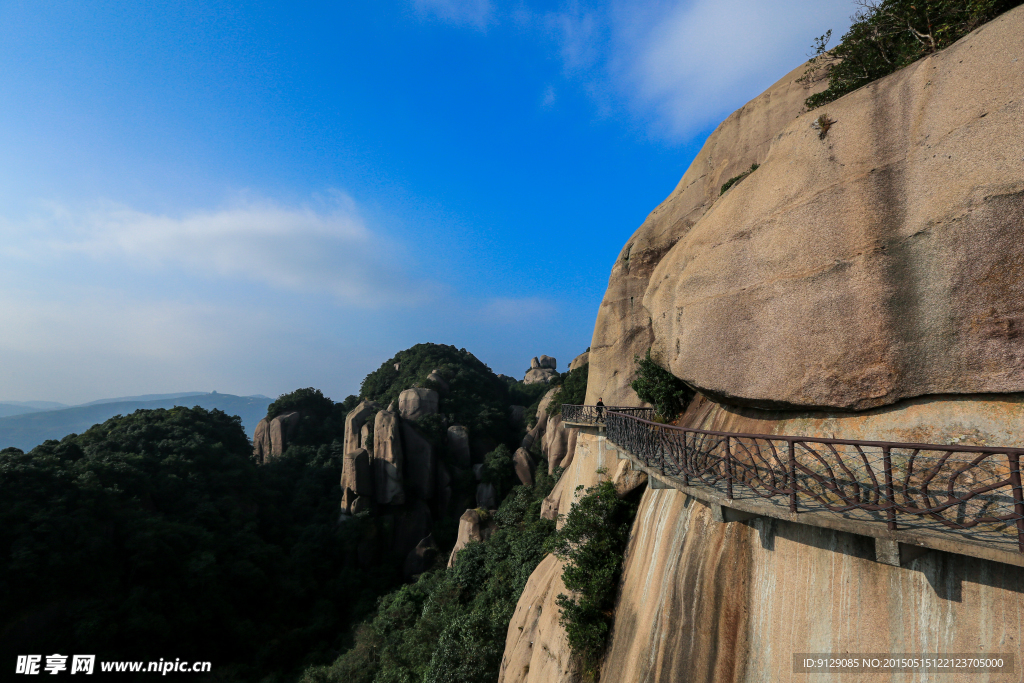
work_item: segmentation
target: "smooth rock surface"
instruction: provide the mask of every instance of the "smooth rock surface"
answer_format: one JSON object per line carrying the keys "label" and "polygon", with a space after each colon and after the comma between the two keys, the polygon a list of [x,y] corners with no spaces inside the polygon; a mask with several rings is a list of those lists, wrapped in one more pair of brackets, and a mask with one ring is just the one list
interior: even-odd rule
{"label": "smooth rock surface", "polygon": [[355,451],[364,446],[363,441],[362,428],[367,421],[373,421],[381,406],[375,401],[364,400],[357,405],[346,417],[344,432],[344,452],[347,453]]}
{"label": "smooth rock surface", "polygon": [[538,367],[543,369],[544,368],[552,369],[553,370],[557,369],[557,362],[555,358],[545,355],[540,355],[539,360]]}
{"label": "smooth rock surface", "polygon": [[611,480],[615,488],[616,494],[619,498],[624,498],[638,488],[647,484],[648,476],[644,471],[634,471],[628,459],[620,460],[613,474]]}
{"label": "smooth rock surface", "polygon": [[437,392],[431,389],[423,388],[411,388],[401,392],[399,396],[399,414],[403,419],[412,420],[428,415],[436,414],[438,410],[439,396]]}
{"label": "smooth rock surface", "polygon": [[571,371],[579,368],[589,363],[589,359],[590,353],[588,351],[579,355],[570,362],[569,369]]}
{"label": "smooth rock surface", "polygon": [[281,456],[287,447],[288,439],[294,436],[301,419],[301,413],[292,411],[275,417],[269,421],[265,418],[258,423],[254,431],[254,455],[259,463],[265,463]]}
{"label": "smooth rock surface", "polygon": [[[655,267],[642,303],[653,319],[654,357],[677,376],[709,395],[760,407],[820,407],[861,410],[921,395],[1024,392],[1024,239],[1020,238],[1024,217],[1024,64],[1011,56],[1024,55],[1024,9],[1017,8],[950,47],[789,123],[773,139],[758,169],[712,206]],[[837,122],[822,141],[811,124],[824,110]]]}
{"label": "smooth rock surface", "polygon": [[403,485],[404,462],[398,415],[387,411],[380,411],[376,414],[374,432],[374,453],[373,464],[375,483],[375,493],[377,502],[383,504],[402,504],[405,500]]}
{"label": "smooth rock surface", "polygon": [[343,461],[343,467],[340,485],[343,492],[341,506],[344,511],[351,512],[352,505],[357,497],[372,497],[374,493],[374,480],[369,453],[364,447],[351,453],[345,454]]}
{"label": "smooth rock surface", "polygon": [[513,462],[516,475],[522,485],[533,486],[534,478],[535,463],[527,450],[523,448],[516,449],[513,459]]}
{"label": "smooth rock surface", "polygon": [[[746,105],[732,114],[716,128],[671,194],[652,212],[623,247],[612,269],[607,289],[598,312],[589,358],[587,404],[594,404],[601,395],[606,405],[642,405],[629,383],[635,378],[635,356],[643,357],[654,342],[650,313],[642,302],[653,271],[669,250],[718,201],[721,184],[765,159],[776,136],[803,111],[805,98],[827,87],[827,79],[822,79],[810,84],[796,82],[804,73],[807,65],[800,65]],[[737,191],[758,174],[760,169],[738,186]]]}
{"label": "smooth rock surface", "polygon": [[504,653],[499,673],[499,683],[569,683],[574,680],[570,651],[564,630],[559,624],[559,608],[556,602],[557,594],[568,593],[561,578],[564,565],[553,555],[548,555],[532,573],[520,598],[508,628]]}
{"label": "smooth rock surface", "polygon": [[471,541],[483,542],[487,540],[496,528],[496,526],[490,516],[479,509],[467,509],[460,518],[456,543],[450,555],[447,567],[452,568],[455,563],[458,552],[464,548]]}
{"label": "smooth rock surface", "polygon": [[494,485],[488,482],[482,482],[477,485],[476,494],[477,506],[483,509],[489,510],[496,509],[498,504],[496,491]]}
{"label": "smooth rock surface", "polygon": [[557,371],[547,368],[541,368],[539,369],[530,369],[526,374],[524,378],[524,383],[526,384],[549,383],[553,377],[557,376]]}

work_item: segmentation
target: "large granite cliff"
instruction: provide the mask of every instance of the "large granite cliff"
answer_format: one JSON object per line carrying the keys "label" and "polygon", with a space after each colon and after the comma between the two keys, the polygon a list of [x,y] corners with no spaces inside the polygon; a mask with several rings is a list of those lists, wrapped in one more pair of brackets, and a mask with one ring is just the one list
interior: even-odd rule
{"label": "large granite cliff", "polygon": [[[720,124],[675,190],[632,236],[616,261],[597,320],[590,357],[589,402],[637,404],[629,385],[633,356],[646,352],[701,392],[680,423],[706,429],[846,438],[1009,445],[1024,444],[1024,280],[1024,7],[996,19],[952,46],[813,112],[801,113],[803,99],[814,90],[797,83],[802,66]],[[1024,568],[933,550],[899,568],[875,562],[870,538],[783,521],[716,522],[705,505],[673,489],[645,491],[628,550],[602,681],[791,681],[794,652],[911,652],[1018,653],[1024,638]],[[561,586],[552,560],[526,589],[508,633],[502,681],[570,681],[574,675],[552,609]],[[614,474],[616,463],[598,438],[582,434],[550,507],[565,513],[575,488]],[[760,168],[719,197],[720,185],[757,162]],[[836,122],[822,139],[812,124],[823,112]],[[912,676],[850,675],[841,680],[920,680]],[[974,676],[971,680],[1019,680],[1018,676]]]}

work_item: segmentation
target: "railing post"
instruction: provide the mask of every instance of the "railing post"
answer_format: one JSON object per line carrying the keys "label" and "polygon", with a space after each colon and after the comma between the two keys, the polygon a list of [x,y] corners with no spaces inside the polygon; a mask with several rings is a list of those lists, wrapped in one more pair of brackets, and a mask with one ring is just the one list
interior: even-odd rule
{"label": "railing post", "polygon": [[688,431],[683,431],[683,441],[682,450],[679,456],[680,472],[681,470],[684,485],[689,487],[688,466],[688,462],[687,458],[688,456],[687,437],[689,433]]}
{"label": "railing post", "polygon": [[796,472],[795,442],[791,440],[788,441],[789,457],[790,481],[790,490],[789,503],[791,512],[797,513],[797,495]]}
{"label": "railing post", "polygon": [[727,496],[731,501],[733,498],[733,473],[731,452],[730,443],[730,436],[725,436],[725,444],[727,488]]}
{"label": "railing post", "polygon": [[1024,553],[1024,491],[1022,491],[1022,483],[1020,471],[1020,454],[1016,452],[1008,453],[1010,473],[1010,479],[1014,504],[1015,514],[1017,515],[1016,524],[1018,535],[1018,546],[1019,552]]}
{"label": "railing post", "polygon": [[896,530],[896,513],[893,486],[892,466],[889,446],[882,447],[886,495],[889,501],[890,507],[887,512],[888,526],[889,531]]}

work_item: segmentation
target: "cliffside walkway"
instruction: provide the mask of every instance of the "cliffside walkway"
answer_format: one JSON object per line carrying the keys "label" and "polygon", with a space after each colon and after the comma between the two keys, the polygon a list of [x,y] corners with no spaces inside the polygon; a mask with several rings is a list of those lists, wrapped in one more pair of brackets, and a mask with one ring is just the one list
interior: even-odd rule
{"label": "cliffside walkway", "polygon": [[647,472],[651,488],[675,488],[711,505],[716,518],[724,523],[764,516],[875,537],[877,560],[899,566],[930,548],[1024,566],[1024,498],[1020,470],[1024,448],[1011,448],[865,441],[709,431],[656,423],[653,409],[607,406],[599,414],[596,406],[562,405],[563,424],[603,434],[635,468]]}

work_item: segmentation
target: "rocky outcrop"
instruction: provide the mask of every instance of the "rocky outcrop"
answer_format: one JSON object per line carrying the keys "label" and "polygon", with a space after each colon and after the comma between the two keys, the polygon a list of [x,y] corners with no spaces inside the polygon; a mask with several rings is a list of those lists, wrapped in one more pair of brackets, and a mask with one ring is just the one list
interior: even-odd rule
{"label": "rocky outcrop", "polygon": [[575,357],[570,363],[569,368],[570,371],[575,370],[588,364],[589,364],[589,350]]}
{"label": "rocky outcrop", "polygon": [[531,359],[531,369],[551,369],[553,370],[557,368],[557,362],[555,358],[545,355],[541,355],[539,358],[535,357]]}
{"label": "rocky outcrop", "polygon": [[556,467],[567,467],[571,461],[575,447],[578,429],[565,427],[562,423],[562,419],[560,413],[549,417],[546,425],[542,449],[548,461],[549,473],[553,473]]}
{"label": "rocky outcrop", "polygon": [[364,446],[363,437],[363,428],[366,423],[374,421],[377,412],[381,410],[381,406],[374,401],[364,400],[357,405],[346,417],[344,436],[344,452],[347,453],[355,451]]}
{"label": "rocky outcrop", "polygon": [[513,459],[513,463],[516,475],[522,485],[532,486],[534,482],[533,476],[535,468],[535,464],[528,451],[522,447],[516,450]]}
{"label": "rocky outcrop", "polygon": [[[1017,277],[1024,260],[1024,173],[1020,172],[1024,151],[1024,66],[1007,61],[1007,55],[1023,53],[1024,39],[1009,28],[1021,22],[1008,15],[956,45],[788,123],[773,140],[758,169],[713,205],[656,266],[642,302],[653,319],[654,355],[677,376],[710,395],[753,406],[824,407],[859,410],[922,395],[1024,392],[1024,278]],[[811,124],[825,110],[836,122],[822,141]]]}
{"label": "rocky outcrop", "polygon": [[564,630],[559,624],[559,608],[556,602],[557,596],[562,593],[568,593],[561,579],[563,564],[553,555],[548,555],[532,573],[520,598],[508,628],[504,654],[499,673],[499,683],[551,682],[572,681],[574,670],[571,663],[571,656]]}
{"label": "rocky outcrop", "polygon": [[341,508],[345,513],[355,514],[369,508],[369,502],[374,496],[374,480],[370,456],[365,447],[344,455],[341,483],[342,497]]}
{"label": "rocky outcrop", "polygon": [[424,539],[431,534],[433,523],[433,518],[429,508],[423,500],[416,500],[398,509],[394,514],[394,532],[391,548],[391,552],[400,559],[406,558],[417,546]]}
{"label": "rocky outcrop", "polygon": [[470,541],[482,542],[487,540],[496,528],[494,522],[486,512],[480,509],[467,509],[460,518],[456,543],[449,557],[448,569],[454,566],[458,552],[464,548]]}
{"label": "rocky outcrop", "polygon": [[469,443],[469,435],[466,427],[459,425],[453,425],[447,428],[447,444],[450,452],[454,458],[457,466],[464,469],[471,467],[471,455]]}
{"label": "rocky outcrop", "polygon": [[438,386],[441,393],[447,394],[450,388],[448,383],[441,374],[439,370],[435,369],[428,375],[427,380],[433,382]]}
{"label": "rocky outcrop", "polygon": [[374,456],[373,463],[376,501],[381,504],[401,504],[406,500],[403,486],[404,459],[400,432],[400,420],[396,414],[386,411],[380,411],[376,414],[374,430]]}
{"label": "rocky outcrop", "polygon": [[557,371],[547,368],[541,369],[531,369],[527,371],[524,380],[524,384],[550,383],[553,377],[557,376]]}
{"label": "rocky outcrop", "polygon": [[624,498],[634,491],[647,483],[648,477],[645,472],[633,469],[628,459],[620,460],[613,474],[611,480],[615,488],[616,494],[619,498]]}
{"label": "rocky outcrop", "polygon": [[296,434],[302,415],[298,412],[290,412],[275,417],[270,420],[264,419],[259,422],[254,431],[254,455],[259,463],[265,463],[282,455],[286,449],[288,440]]}
{"label": "rocky outcrop", "polygon": [[402,418],[408,420],[414,420],[427,415],[436,414],[438,410],[439,396],[437,392],[431,389],[421,388],[411,388],[400,392],[398,409]]}
{"label": "rocky outcrop", "polygon": [[539,404],[536,414],[536,422],[524,438],[522,445],[523,448],[530,449],[537,439],[543,437],[548,419],[547,409],[550,404],[552,399],[558,388],[555,387],[548,390],[542,398]]}
{"label": "rocky outcrop", "polygon": [[[1024,261],[1020,240],[1010,244],[1011,225],[1022,225],[1024,63],[1011,61],[1024,51],[1024,8],[1017,8],[944,50],[810,114],[799,113],[808,91],[795,81],[799,68],[726,120],[711,137],[674,192],[630,239],[614,267],[596,325],[590,360],[588,402],[637,404],[628,386],[633,357],[648,350],[676,375],[705,390],[682,417],[682,424],[712,430],[920,442],[1019,445],[1024,409],[1020,344],[1013,341],[1024,299],[1021,281],[1007,279]],[[792,681],[793,652],[997,652],[1018,650],[1024,634],[1024,568],[931,550],[900,568],[875,562],[873,540],[820,527],[762,519],[728,523],[715,521],[705,505],[673,489],[645,490],[633,528],[601,681]],[[543,506],[546,516],[566,511],[577,485],[590,485],[605,467],[623,492],[632,485],[602,436],[580,434],[573,461]],[[536,674],[522,663],[524,648],[510,628],[504,673],[518,681],[568,681],[561,669]],[[548,600],[559,588],[542,589],[539,567],[519,607]],[[532,647],[561,652],[565,636],[555,628],[532,642]],[[719,186],[755,162],[761,167],[719,199]],[[809,124],[824,111],[837,122],[822,140]]]}
{"label": "rocky outcrop", "polygon": [[431,568],[434,564],[438,555],[438,549],[435,541],[432,535],[429,535],[424,538],[407,554],[403,568],[403,572],[406,578],[412,578]]}
{"label": "rocky outcrop", "polygon": [[[647,218],[626,243],[613,266],[606,292],[598,311],[589,358],[587,404],[594,404],[600,395],[608,405],[641,405],[629,384],[635,377],[634,356],[643,357],[654,342],[650,311],[645,307],[644,297],[655,268],[668,252],[719,199],[721,185],[766,158],[777,135],[802,113],[805,98],[827,87],[827,79],[808,84],[796,82],[804,73],[807,65],[801,65],[785,76],[763,93],[727,118],[710,136],[674,190]],[[760,169],[735,188],[739,190],[759,173]]]}
{"label": "rocky outcrop", "polygon": [[431,444],[418,433],[408,422],[402,421],[401,425],[405,484],[407,488],[406,495],[414,495],[425,500],[433,498],[435,487],[435,473],[436,461]]}

